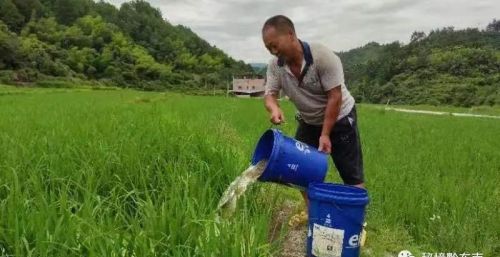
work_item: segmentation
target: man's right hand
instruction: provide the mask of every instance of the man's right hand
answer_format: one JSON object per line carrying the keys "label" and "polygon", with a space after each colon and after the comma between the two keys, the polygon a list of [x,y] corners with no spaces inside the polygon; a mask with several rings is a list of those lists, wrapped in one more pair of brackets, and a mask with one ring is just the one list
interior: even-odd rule
{"label": "man's right hand", "polygon": [[285,122],[284,114],[279,106],[277,99],[277,93],[275,94],[269,94],[264,97],[266,109],[270,114],[270,120],[273,124],[278,125]]}
{"label": "man's right hand", "polygon": [[285,122],[285,118],[283,112],[282,113],[281,109],[277,108],[271,112],[270,120],[273,124],[278,125]]}

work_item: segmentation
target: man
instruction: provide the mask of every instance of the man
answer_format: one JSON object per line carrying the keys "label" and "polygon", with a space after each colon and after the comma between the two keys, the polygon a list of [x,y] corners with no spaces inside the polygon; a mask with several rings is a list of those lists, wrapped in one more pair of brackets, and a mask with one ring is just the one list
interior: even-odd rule
{"label": "man", "polygon": [[[294,104],[298,112],[297,119],[299,123],[295,138],[300,141],[315,147],[331,156],[339,173],[345,184],[364,188],[364,181],[362,155],[356,115],[355,102],[344,82],[342,65],[338,56],[326,47],[320,44],[309,44],[298,39],[292,21],[284,15],[278,15],[268,19],[262,29],[262,35],[265,46],[274,56],[268,64],[265,97],[265,105],[270,115],[271,123],[280,124],[285,121],[284,113],[280,108],[277,99],[281,89]],[[302,192],[307,207],[307,192]],[[307,219],[305,212],[301,217]]]}

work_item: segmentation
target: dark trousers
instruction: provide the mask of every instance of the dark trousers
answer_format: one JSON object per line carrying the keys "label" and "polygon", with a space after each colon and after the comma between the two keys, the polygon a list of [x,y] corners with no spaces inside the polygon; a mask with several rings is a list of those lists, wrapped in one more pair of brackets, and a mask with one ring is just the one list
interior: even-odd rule
{"label": "dark trousers", "polygon": [[[344,183],[350,185],[356,185],[364,182],[364,178],[362,154],[359,132],[357,126],[357,117],[355,105],[348,115],[339,120],[336,121],[330,135],[330,139],[332,144],[332,149],[331,156],[336,167]],[[302,119],[298,118],[299,125],[296,132],[295,138],[300,141],[317,148],[319,147],[319,139],[321,135],[322,127],[321,125],[313,125],[305,123]]]}

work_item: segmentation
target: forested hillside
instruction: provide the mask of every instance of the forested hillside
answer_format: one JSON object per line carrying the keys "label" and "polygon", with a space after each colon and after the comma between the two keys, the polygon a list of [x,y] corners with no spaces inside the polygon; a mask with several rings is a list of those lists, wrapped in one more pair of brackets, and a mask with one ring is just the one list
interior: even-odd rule
{"label": "forested hillside", "polygon": [[[122,4],[119,9],[105,1],[81,0],[0,0],[0,83],[54,87],[64,87],[78,84],[129,87],[151,90],[176,89],[180,90],[225,88],[232,75],[253,73],[265,74],[265,68],[258,65],[254,67],[235,60],[182,25],[172,25],[159,10],[143,0],[136,0]],[[494,20],[484,29],[473,28],[458,30],[450,27],[433,30],[428,33],[414,32],[408,45],[397,42],[388,44],[370,43],[362,47],[339,53],[343,62],[347,84],[358,102],[379,103],[448,105],[462,106],[491,105],[500,105],[500,21]]]}
{"label": "forested hillside", "polygon": [[483,30],[473,28],[461,30],[456,30],[451,27],[434,30],[427,35],[423,32],[414,32],[411,36],[410,43],[404,45],[398,42],[383,45],[373,42],[362,47],[345,52],[339,53],[344,65],[345,75],[349,88],[358,101],[376,103],[421,104],[466,106],[481,105],[500,105],[500,21],[494,20]]}
{"label": "forested hillside", "polygon": [[45,86],[65,86],[77,83],[94,83],[124,87],[133,87],[147,89],[193,89],[201,87],[223,87],[233,74],[252,72],[252,68],[241,61],[236,61],[192,32],[189,28],[181,25],[174,26],[162,17],[162,13],[145,1],[137,0],[122,4],[120,9],[104,1],[95,2],[91,0],[0,0],[0,78],[3,83]]}

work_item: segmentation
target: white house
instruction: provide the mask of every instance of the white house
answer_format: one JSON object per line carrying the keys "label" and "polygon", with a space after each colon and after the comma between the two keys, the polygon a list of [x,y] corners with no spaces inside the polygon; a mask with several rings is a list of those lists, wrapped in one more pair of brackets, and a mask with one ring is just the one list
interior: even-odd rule
{"label": "white house", "polygon": [[232,90],[229,91],[234,95],[238,97],[263,97],[265,90],[264,85],[265,87],[265,80],[261,76],[251,75],[242,75],[244,76],[233,77],[232,85]]}

